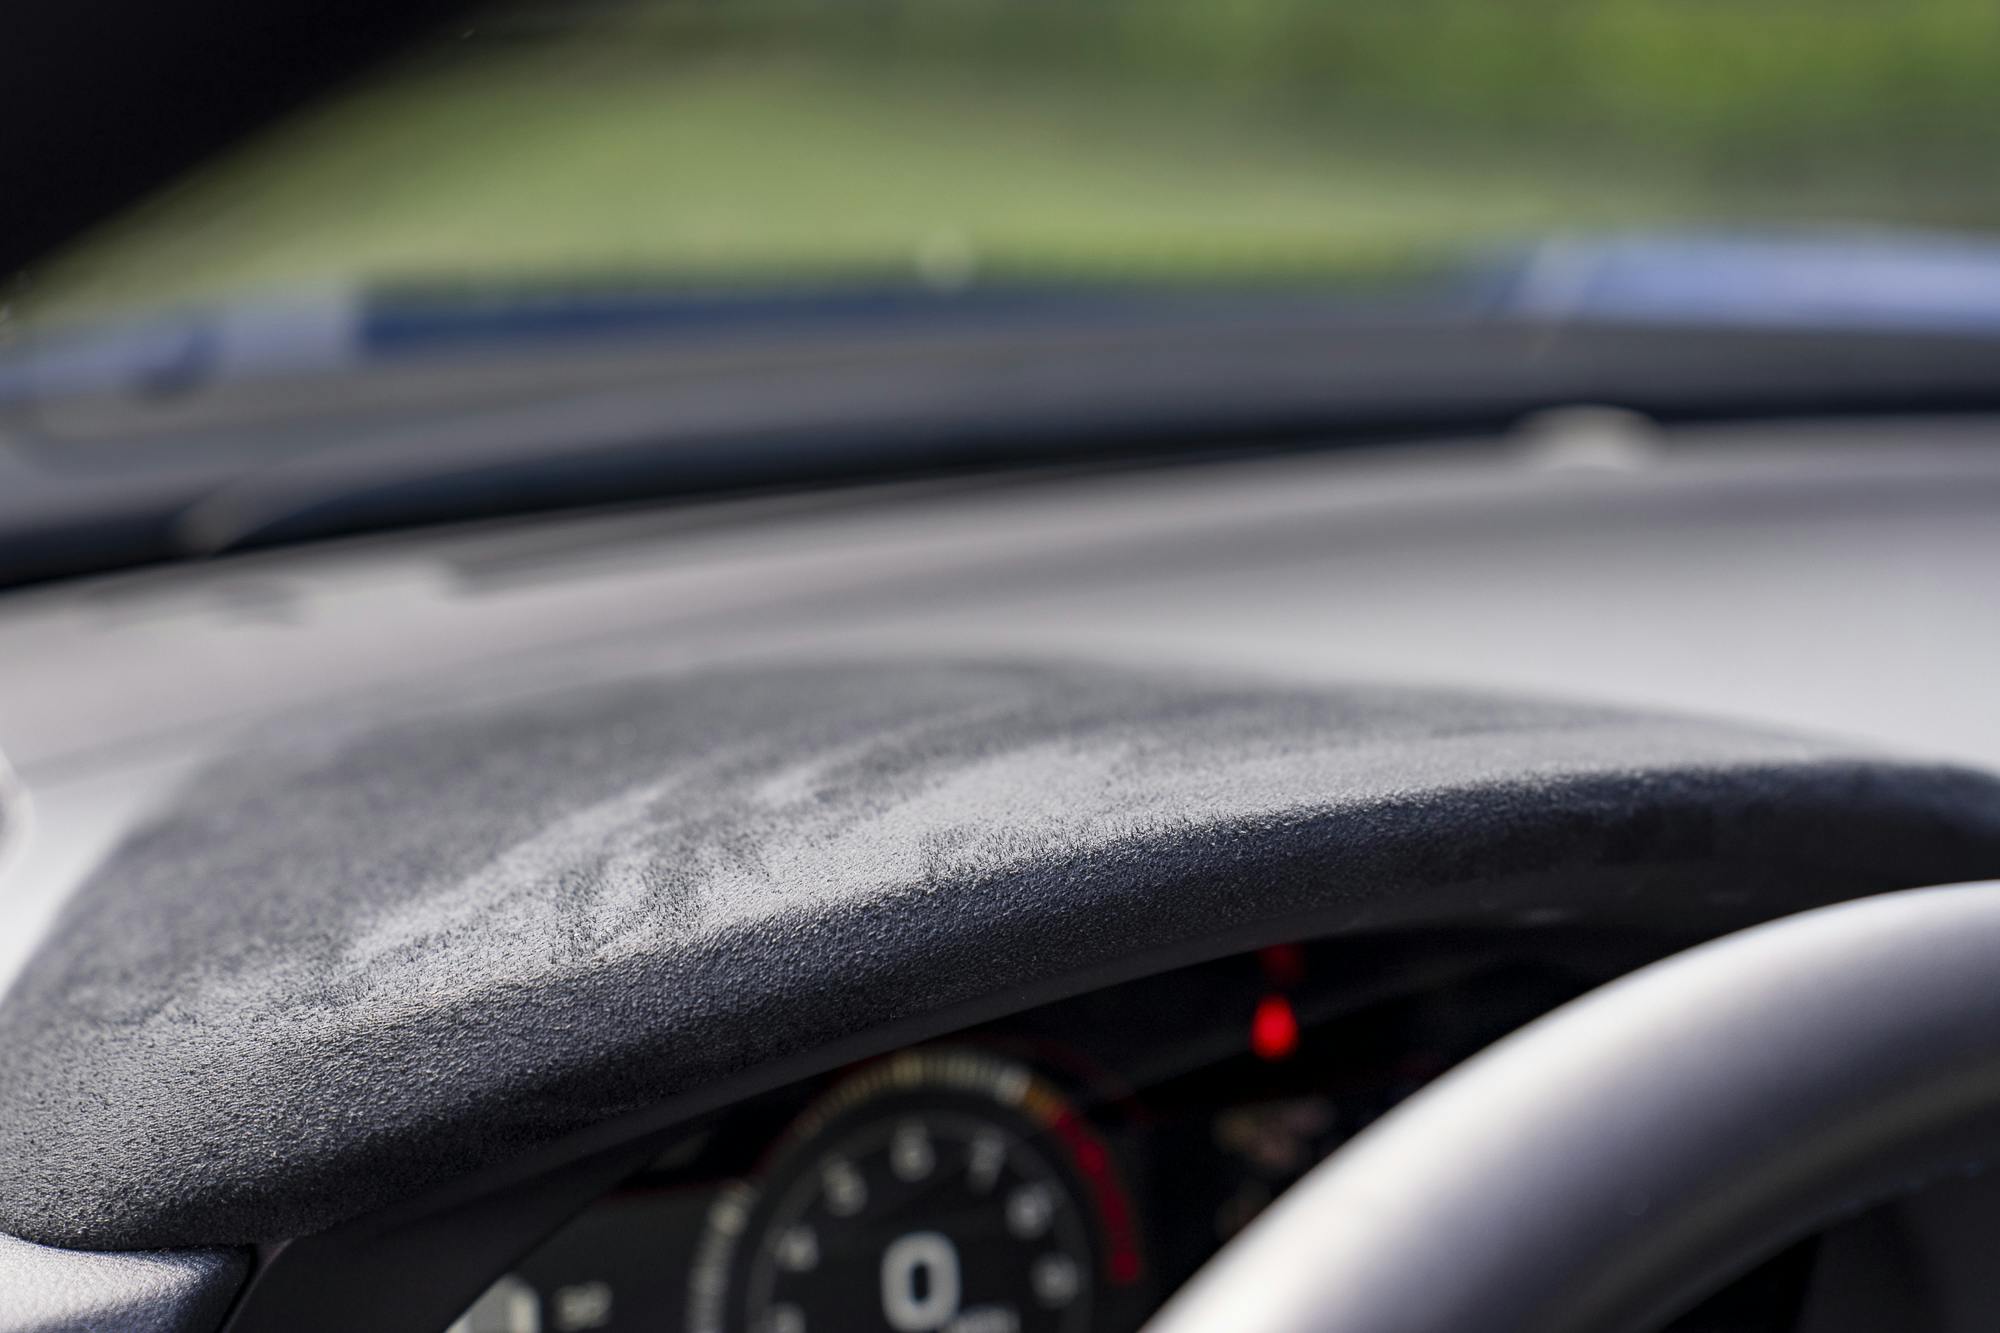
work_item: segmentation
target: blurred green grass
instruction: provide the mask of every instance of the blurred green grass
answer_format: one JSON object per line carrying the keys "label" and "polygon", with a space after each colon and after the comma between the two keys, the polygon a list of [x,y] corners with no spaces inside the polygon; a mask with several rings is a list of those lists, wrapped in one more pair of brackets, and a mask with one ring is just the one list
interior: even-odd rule
{"label": "blurred green grass", "polygon": [[1378,269],[1481,241],[1559,228],[1698,222],[1857,221],[1976,227],[2000,226],[2000,5],[1959,0],[1603,0],[1066,0],[856,0],[852,3],[644,0],[606,10],[518,6],[491,14],[329,103],[289,120],[27,276],[26,308],[51,318],[332,281],[801,280],[860,275],[1266,278]]}

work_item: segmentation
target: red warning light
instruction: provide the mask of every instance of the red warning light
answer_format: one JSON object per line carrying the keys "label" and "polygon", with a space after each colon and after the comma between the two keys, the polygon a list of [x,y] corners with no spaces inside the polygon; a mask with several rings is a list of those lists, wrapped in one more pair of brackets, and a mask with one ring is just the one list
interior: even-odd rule
{"label": "red warning light", "polygon": [[1260,1000],[1253,1015],[1250,1036],[1251,1049],[1259,1058],[1273,1062],[1287,1059],[1296,1051],[1299,1040],[1299,1024],[1289,1001],[1281,995],[1271,994]]}

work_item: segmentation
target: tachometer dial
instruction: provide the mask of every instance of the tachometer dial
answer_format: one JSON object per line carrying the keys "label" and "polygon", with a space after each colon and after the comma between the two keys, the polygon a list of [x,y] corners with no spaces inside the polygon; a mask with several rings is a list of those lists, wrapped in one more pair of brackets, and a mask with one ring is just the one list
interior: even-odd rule
{"label": "tachometer dial", "polygon": [[801,1117],[758,1185],[729,1193],[713,1208],[691,1286],[690,1327],[697,1333],[829,1333],[834,1330],[885,1330],[889,1333],[1087,1333],[1101,1285],[1128,1286],[1140,1276],[1130,1211],[1104,1146],[1057,1092],[1023,1066],[977,1052],[942,1049],[906,1052],[858,1074]]}

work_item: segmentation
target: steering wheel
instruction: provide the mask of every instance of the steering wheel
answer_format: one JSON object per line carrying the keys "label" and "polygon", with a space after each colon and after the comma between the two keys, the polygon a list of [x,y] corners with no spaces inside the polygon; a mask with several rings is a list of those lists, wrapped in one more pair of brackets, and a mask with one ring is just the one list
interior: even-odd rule
{"label": "steering wheel", "polygon": [[1414,1096],[1317,1167],[1220,1253],[1148,1325],[1148,1333],[1631,1333],[1660,1324],[1753,1262],[1835,1220],[1941,1176],[1983,1166],[2000,1143],[2000,882],[1886,894],[1771,922],[1676,955],[1597,990],[1506,1038]]}

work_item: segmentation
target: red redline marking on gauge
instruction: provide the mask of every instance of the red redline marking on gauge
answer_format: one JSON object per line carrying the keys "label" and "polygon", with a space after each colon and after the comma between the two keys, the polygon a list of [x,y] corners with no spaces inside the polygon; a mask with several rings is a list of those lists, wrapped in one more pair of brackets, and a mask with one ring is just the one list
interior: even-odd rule
{"label": "red redline marking on gauge", "polygon": [[1060,1142],[1089,1188],[1106,1241],[1105,1276],[1115,1285],[1128,1286],[1138,1281],[1143,1271],[1136,1238],[1132,1208],[1104,1145],[1077,1114],[1064,1105],[1047,1125],[1048,1132]]}

